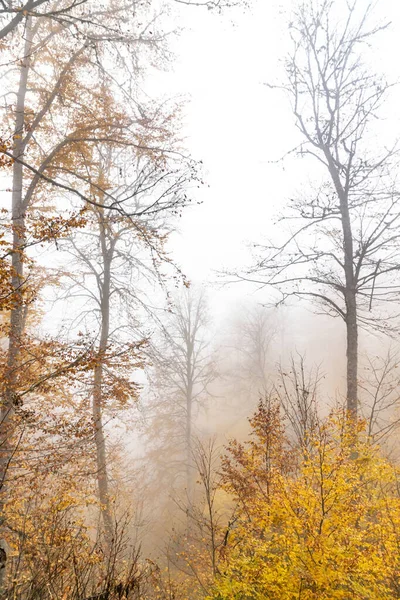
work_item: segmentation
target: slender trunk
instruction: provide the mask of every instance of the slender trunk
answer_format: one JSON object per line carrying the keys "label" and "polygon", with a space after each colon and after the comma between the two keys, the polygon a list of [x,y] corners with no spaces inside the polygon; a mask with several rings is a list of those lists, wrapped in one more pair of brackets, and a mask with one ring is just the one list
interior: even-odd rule
{"label": "slender trunk", "polygon": [[[26,232],[25,213],[23,199],[23,167],[18,162],[14,162],[13,169],[12,194],[12,206],[11,210],[12,222],[12,276],[11,281],[13,292],[13,304],[10,314],[8,350],[5,377],[5,389],[0,414],[0,524],[4,534],[4,505],[7,494],[7,474],[14,451],[12,439],[13,431],[13,418],[18,395],[16,390],[21,339],[23,333],[25,309],[23,302],[24,280],[24,270],[23,251],[26,240]],[[32,20],[28,17],[25,34],[24,58],[21,62],[19,86],[17,96],[14,137],[14,144],[13,157],[20,158],[24,155],[25,148],[23,141],[26,91],[31,62],[32,34]],[[0,588],[4,585],[5,575],[5,561],[0,571]],[[1,539],[0,546],[4,546],[5,542]]]}
{"label": "slender trunk", "polygon": [[350,418],[357,419],[358,403],[358,330],[357,301],[356,279],[353,260],[353,238],[349,206],[349,199],[348,182],[343,188],[336,165],[328,149],[324,148],[325,155],[327,159],[330,174],[339,198],[342,230],[343,234],[344,265],[345,281],[345,289],[344,293],[346,308],[346,328],[347,350],[346,354],[347,362],[347,389],[346,398],[347,410]]}
{"label": "slender trunk", "polygon": [[345,293],[346,313],[346,328],[347,350],[346,354],[347,362],[347,390],[346,399],[348,414],[353,419],[357,419],[358,400],[357,402],[358,384],[358,332],[357,309],[355,278],[353,260],[353,241],[347,196],[345,202],[341,203],[341,210],[343,234],[345,279],[346,285]]}
{"label": "slender trunk", "polygon": [[187,514],[188,516],[188,523],[187,528],[189,533],[190,525],[190,520],[192,512],[193,502],[193,460],[192,437],[192,424],[193,402],[193,344],[190,317],[189,317],[188,328],[186,342],[186,427],[186,434],[185,438],[186,452],[186,489],[188,504]]}
{"label": "slender trunk", "polygon": [[355,419],[357,416],[358,402],[357,398],[358,374],[358,331],[357,318],[356,295],[354,291],[348,295],[347,303],[347,317],[346,321],[347,337],[347,409],[351,417]]}
{"label": "slender trunk", "polygon": [[193,472],[193,468],[192,461],[193,463],[192,450],[192,394],[191,387],[190,385],[187,391],[186,414],[186,430],[185,434],[186,456],[186,487],[188,502],[188,507],[189,513],[192,507],[193,499],[193,489],[192,482]]}
{"label": "slender trunk", "polygon": [[357,402],[358,384],[358,327],[355,277],[353,259],[353,240],[347,194],[343,193],[340,199],[341,217],[343,235],[344,257],[345,282],[346,326],[347,352],[346,351],[347,365],[347,392],[346,397],[347,409],[349,416],[353,419],[357,419],[358,400]]}
{"label": "slender trunk", "polygon": [[113,247],[107,248],[104,214],[102,212],[99,219],[100,233],[100,238],[103,262],[103,279],[101,283],[101,326],[99,346],[99,352],[100,360],[94,370],[94,383],[92,403],[92,409],[95,437],[97,468],[97,479],[98,493],[102,512],[106,545],[110,551],[113,539],[113,522],[109,491],[109,482],[107,464],[106,446],[103,423],[103,366],[102,357],[106,350],[109,338],[110,312],[110,299],[111,267]]}
{"label": "slender trunk", "polygon": [[107,548],[111,549],[112,545],[113,531],[113,522],[110,502],[107,467],[106,447],[102,417],[102,396],[101,391],[103,375],[103,369],[101,365],[95,367],[94,376],[94,388],[92,410],[95,433],[96,456],[97,468],[97,483],[99,500],[100,500],[105,537]]}

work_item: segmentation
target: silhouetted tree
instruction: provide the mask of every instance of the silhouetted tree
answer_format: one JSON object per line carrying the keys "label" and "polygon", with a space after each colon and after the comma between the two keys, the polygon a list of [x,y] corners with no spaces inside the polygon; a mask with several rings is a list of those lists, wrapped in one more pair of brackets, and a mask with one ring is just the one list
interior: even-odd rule
{"label": "silhouetted tree", "polygon": [[319,310],[344,321],[346,328],[347,350],[347,408],[350,415],[356,418],[358,406],[358,335],[360,327],[373,327],[386,332],[390,327],[393,314],[392,302],[397,301],[400,288],[397,275],[400,268],[400,197],[397,187],[397,152],[395,148],[385,148],[374,135],[373,124],[391,86],[382,77],[370,72],[361,59],[362,53],[384,27],[369,25],[373,4],[357,1],[338,3],[332,0],[311,0],[300,4],[293,17],[290,28],[294,49],[286,63],[287,81],[284,88],[290,98],[296,125],[303,140],[296,149],[298,155],[314,160],[314,174],[320,181],[316,190],[308,190],[299,198],[291,202],[291,207],[283,218],[290,224],[290,234],[284,243],[259,244],[259,255],[253,267],[243,274],[243,278],[275,289],[278,293],[277,305],[291,297],[306,298],[318,304]]}
{"label": "silhouetted tree", "polygon": [[[193,479],[194,475],[193,458],[194,422],[198,409],[208,396],[210,383],[217,377],[207,329],[208,325],[207,307],[204,293],[186,289],[173,306],[170,317],[164,325],[161,337],[154,345],[151,353],[154,372],[152,378],[156,397],[154,406],[156,411],[152,426],[152,433],[157,435],[157,448],[168,460],[168,446],[172,446],[172,452],[169,456],[175,455],[174,460],[178,462],[174,469],[180,473],[184,467],[187,499],[189,510],[193,500]],[[164,451],[161,447],[163,438],[165,443]]]}

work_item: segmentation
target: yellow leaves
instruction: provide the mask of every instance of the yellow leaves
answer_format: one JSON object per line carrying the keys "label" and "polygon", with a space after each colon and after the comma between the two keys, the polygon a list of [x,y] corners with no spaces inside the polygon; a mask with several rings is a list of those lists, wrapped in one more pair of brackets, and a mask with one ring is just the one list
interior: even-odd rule
{"label": "yellow leaves", "polygon": [[[400,541],[400,503],[396,483],[397,472],[360,433],[357,439],[338,416],[327,420],[323,427],[311,438],[308,450],[300,455],[297,467],[291,471],[268,469],[270,475],[261,480],[255,455],[252,461],[245,459],[246,453],[233,447],[236,466],[228,461],[227,482],[236,485],[238,481],[238,472],[249,481],[258,480],[261,489],[256,495],[240,493],[241,505],[237,529],[232,534],[221,576],[217,580],[214,593],[210,598],[221,600],[249,598],[268,598],[279,600],[298,598],[306,600],[335,599],[346,600],[350,597],[361,600],[368,598],[397,599],[396,583],[400,565],[397,547]],[[260,457],[266,446],[257,441],[265,437],[259,427],[256,440],[252,444],[252,452]]]}

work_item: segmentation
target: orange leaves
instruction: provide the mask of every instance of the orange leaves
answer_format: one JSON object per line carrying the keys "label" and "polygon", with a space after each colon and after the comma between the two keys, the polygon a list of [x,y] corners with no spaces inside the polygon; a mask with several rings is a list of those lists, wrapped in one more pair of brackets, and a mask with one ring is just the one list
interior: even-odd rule
{"label": "orange leaves", "polygon": [[138,369],[143,369],[145,360],[143,352],[148,340],[145,339],[136,343],[122,344],[110,344],[105,351],[94,355],[92,364],[94,369],[100,365],[102,369],[102,373],[101,396],[104,409],[117,409],[126,408],[131,400],[136,401],[139,395],[140,385],[132,380],[132,373]]}
{"label": "orange leaves", "polygon": [[45,589],[50,582],[53,590],[59,598],[66,586],[65,579],[73,584],[73,570],[85,571],[88,564],[99,564],[102,558],[100,553],[95,550],[90,539],[90,529],[84,525],[84,515],[87,503],[86,497],[71,480],[66,479],[58,483],[47,482],[46,490],[40,487],[44,480],[40,479],[31,489],[31,493],[28,493],[21,480],[17,486],[22,493],[19,499],[15,499],[6,506],[7,518],[11,532],[10,543],[15,560],[10,562],[11,582],[15,581],[15,590],[23,591],[24,587],[29,588]]}
{"label": "orange leaves", "polygon": [[[18,341],[19,349],[18,362],[15,366],[12,376],[15,392],[21,402],[32,393],[39,394],[49,394],[54,390],[60,391],[63,386],[73,385],[75,381],[79,380],[83,373],[93,368],[95,361],[94,354],[90,340],[84,337],[79,339],[75,344],[65,344],[50,338],[39,340],[24,333]],[[0,390],[2,394],[10,385],[4,353],[0,365]]]}
{"label": "orange leaves", "polygon": [[5,153],[7,152],[9,153],[11,149],[10,148],[8,144],[1,138],[0,139],[0,169],[7,168],[11,167],[13,163],[13,159],[6,155]]}
{"label": "orange leaves", "polygon": [[266,501],[274,486],[276,474],[283,473],[289,470],[293,460],[288,443],[285,438],[283,426],[280,415],[279,406],[260,400],[257,412],[249,420],[251,427],[251,440],[243,444],[233,440],[228,446],[227,453],[223,458],[223,482],[225,487],[247,511],[258,510],[259,503]]}
{"label": "orange leaves", "polygon": [[74,230],[84,228],[87,222],[86,215],[87,210],[85,206],[84,208],[65,217],[58,215],[51,217],[42,218],[38,211],[31,211],[28,220],[28,233],[33,239],[42,243],[50,241],[56,241],[70,235]]}

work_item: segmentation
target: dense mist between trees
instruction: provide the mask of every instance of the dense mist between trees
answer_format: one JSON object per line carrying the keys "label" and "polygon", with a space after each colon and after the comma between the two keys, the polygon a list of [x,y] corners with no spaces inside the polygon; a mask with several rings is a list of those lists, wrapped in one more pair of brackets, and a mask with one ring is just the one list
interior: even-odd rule
{"label": "dense mist between trees", "polygon": [[286,3],[251,0],[0,0],[0,311],[0,600],[247,600],[396,599],[400,592],[400,349],[398,344],[400,295],[399,70],[400,9],[387,0],[291,0]]}

